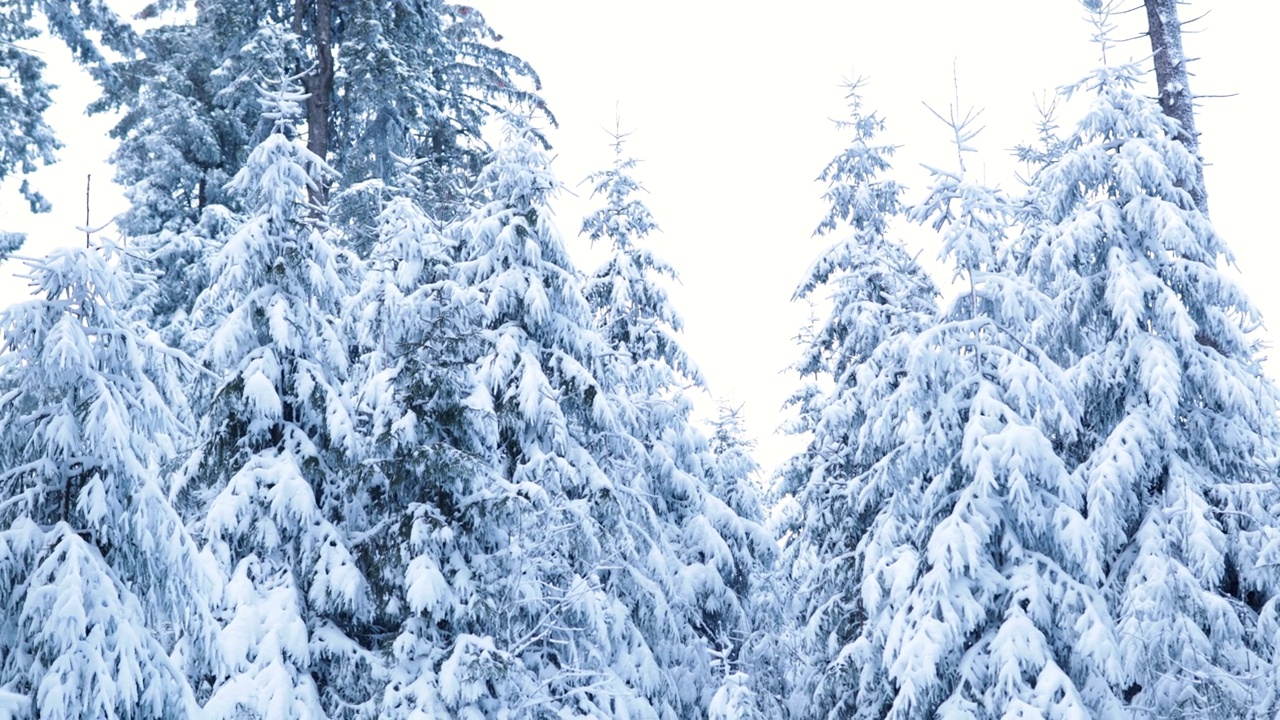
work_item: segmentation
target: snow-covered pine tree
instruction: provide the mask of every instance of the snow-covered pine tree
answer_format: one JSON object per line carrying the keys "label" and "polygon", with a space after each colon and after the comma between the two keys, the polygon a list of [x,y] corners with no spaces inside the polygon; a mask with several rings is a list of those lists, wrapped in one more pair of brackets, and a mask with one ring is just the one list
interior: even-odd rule
{"label": "snow-covered pine tree", "polygon": [[785,717],[785,691],[787,674],[792,666],[790,651],[782,635],[784,599],[775,565],[779,552],[776,540],[764,526],[759,466],[751,454],[756,443],[748,434],[741,412],[742,407],[720,401],[716,417],[709,421],[709,449],[712,459],[708,480],[710,494],[727,507],[738,521],[739,532],[720,533],[734,552],[737,568],[742,575],[729,583],[739,594],[744,615],[731,636],[733,644],[723,645],[717,653],[721,680],[709,708],[711,720],[743,720]]}
{"label": "snow-covered pine tree", "polygon": [[674,389],[678,383],[702,384],[702,377],[675,337],[681,331],[683,322],[672,306],[662,280],[677,281],[675,269],[654,254],[644,243],[658,227],[642,199],[636,196],[644,188],[631,174],[639,161],[625,155],[625,141],[628,134],[621,131],[620,122],[611,134],[614,159],[610,168],[590,174],[584,182],[592,184],[592,199],[599,198],[604,204],[584,218],[581,231],[593,243],[607,243],[610,256],[588,279],[584,292],[594,311],[601,334],[610,345],[631,355],[635,375],[631,380],[636,390],[655,396]]}
{"label": "snow-covered pine tree", "polygon": [[749,436],[744,419],[741,413],[743,407],[720,401],[717,406],[717,416],[708,422],[710,431],[709,449],[714,459],[714,470],[710,475],[709,484],[711,493],[728,505],[738,517],[754,522],[762,522],[764,518],[759,477],[761,469],[752,454],[757,442]]}
{"label": "snow-covered pine tree", "polygon": [[[850,118],[836,124],[851,133],[850,145],[825,166],[818,179],[828,184],[824,197],[831,206],[814,234],[821,237],[838,230],[848,233],[824,250],[799,285],[794,298],[830,303],[829,314],[808,331],[796,369],[806,384],[790,401],[798,410],[791,432],[812,434],[805,449],[782,466],[779,493],[794,495],[802,510],[796,526],[780,529],[787,537],[780,571],[792,576],[775,582],[795,589],[788,630],[796,635],[797,651],[791,714],[796,717],[832,717],[843,708],[852,714],[859,696],[857,673],[847,666],[843,650],[860,633],[862,567],[849,559],[871,519],[845,515],[838,509],[820,507],[828,495],[838,494],[876,459],[860,450],[860,429],[870,423],[868,399],[891,393],[906,360],[900,347],[934,322],[937,289],[899,240],[891,237],[889,223],[902,212],[900,185],[887,177],[895,147],[878,143],[884,120],[864,107],[861,80],[846,84]],[[837,410],[847,415],[837,423]]]}
{"label": "snow-covered pine tree", "polygon": [[480,292],[485,307],[483,352],[476,365],[484,408],[495,415],[497,434],[484,493],[494,500],[482,552],[471,559],[472,571],[450,577],[450,584],[478,597],[467,605],[464,628],[442,668],[441,694],[455,713],[494,713],[501,709],[517,715],[653,713],[634,686],[640,681],[613,663],[628,652],[641,660],[652,655],[632,623],[626,606],[604,592],[604,574],[628,575],[625,560],[613,556],[629,550],[614,543],[621,527],[600,523],[595,514],[602,495],[619,492],[591,452],[591,435],[607,429],[624,438],[602,371],[606,346],[592,327],[590,311],[581,293],[581,277],[567,255],[547,203],[559,187],[540,142],[520,127],[509,127],[506,142],[493,153],[477,184],[483,202],[464,224],[460,281]]}
{"label": "snow-covered pine tree", "polygon": [[[828,352],[810,355],[833,370],[833,389],[822,398],[810,448],[791,469],[792,485],[805,511],[802,526],[787,550],[799,569],[798,617],[807,656],[791,709],[805,716],[889,718],[940,716],[996,717],[1014,713],[1085,718],[1084,691],[1106,680],[1091,654],[1110,630],[1100,584],[1101,568],[1089,545],[1081,490],[1056,454],[1056,445],[1075,435],[1073,399],[1060,391],[1061,373],[1034,344],[1041,323],[1052,325],[1050,305],[1006,270],[1011,207],[1002,194],[965,179],[961,172],[937,172],[930,196],[911,213],[943,233],[944,255],[954,261],[965,287],[944,315],[931,314],[932,288],[910,264],[845,287],[842,279],[857,275],[840,265],[832,317],[842,321]],[[884,167],[883,149],[871,163],[864,129],[838,174],[847,184],[836,197],[865,198],[845,216],[859,238],[884,240],[884,208],[871,199],[896,199],[864,169]],[[950,118],[962,153],[971,137],[964,118]],[[854,127],[879,130],[855,106]],[[886,320],[859,332],[863,321],[887,314]]]}
{"label": "snow-covered pine tree", "polygon": [[[295,139],[301,92],[279,67],[276,82],[259,96],[272,131],[253,151],[228,188],[249,211],[211,261],[212,284],[196,301],[193,324],[209,330],[202,357],[220,379],[202,414],[199,449],[187,463],[183,494],[195,528],[216,560],[226,582],[220,600],[222,663],[206,711],[210,717],[339,717],[372,715],[376,708],[379,664],[357,640],[372,615],[368,584],[356,560],[358,538],[346,532],[364,497],[353,460],[358,449],[347,386],[349,338],[338,317],[349,291],[349,257],[335,247],[326,233],[324,209],[308,202],[308,191],[329,168]],[[286,31],[279,30],[263,43],[288,42]]]}
{"label": "snow-covered pine tree", "polygon": [[[53,102],[50,95],[51,85],[44,78],[45,63],[39,55],[22,47],[21,42],[38,36],[39,32],[32,22],[32,7],[24,3],[10,3],[0,10],[0,65],[8,70],[11,80],[0,86],[0,155],[0,181],[15,172],[26,174],[34,171],[42,164],[52,163],[55,159],[54,151],[60,146],[51,127],[44,121],[44,113]],[[48,211],[48,202],[24,180],[21,191],[33,211]]]}
{"label": "snow-covered pine tree", "polygon": [[446,588],[460,610],[450,618],[427,617],[453,633],[453,642],[436,672],[438,696],[449,713],[460,716],[522,716],[677,717],[692,692],[679,686],[678,665],[662,665],[649,641],[660,629],[683,628],[681,611],[670,600],[676,563],[646,497],[632,486],[633,476],[616,471],[639,451],[623,420],[631,411],[581,290],[583,280],[568,258],[547,203],[558,187],[539,138],[517,125],[491,157],[475,192],[483,201],[461,227],[463,261],[458,265],[458,281],[479,292],[483,302],[482,353],[474,365],[480,390],[468,405],[490,413],[497,429],[487,458],[489,470],[470,502],[485,502],[485,523],[471,528],[470,555],[450,560],[435,584]]}
{"label": "snow-covered pine tree", "polygon": [[[116,69],[123,81],[117,86],[108,88],[91,108],[96,111],[120,111],[120,119],[110,133],[119,143],[112,156],[118,180],[131,204],[116,222],[133,240],[158,236],[152,243],[161,248],[171,236],[198,224],[206,208],[227,206],[238,211],[237,198],[226,188],[263,132],[256,84],[272,74],[287,52],[290,64],[298,63],[296,44],[265,46],[255,40],[264,21],[262,3],[207,2],[189,20],[158,24],[141,35],[139,55],[117,62]],[[155,6],[174,3],[156,3],[147,11],[153,18],[161,13]]]}
{"label": "snow-covered pine tree", "polygon": [[[257,106],[256,84],[282,62],[328,98],[324,113],[314,92],[306,100],[308,125],[324,128],[323,156],[342,176],[324,179],[322,195],[331,196],[329,218],[344,246],[365,254],[376,236],[377,216],[394,193],[388,191],[396,156],[428,160],[413,165],[415,173],[431,182],[418,183],[419,201],[432,215],[456,217],[460,193],[475,177],[484,145],[480,129],[491,112],[543,105],[527,86],[537,86],[537,77],[523,61],[496,48],[498,37],[475,10],[431,0],[299,3],[281,0],[207,0],[163,22],[166,11],[189,5],[182,0],[158,0],[142,12],[155,26],[142,35],[142,52],[115,68],[121,81],[110,85],[94,109],[122,112],[112,135],[121,142],[112,158],[131,204],[118,223],[162,276],[151,296],[138,299],[155,313],[154,324],[175,344],[191,337],[187,319],[195,298],[208,284],[208,255],[224,242],[231,227],[228,214],[248,211],[226,187],[266,131]],[[261,44],[260,31],[282,22],[294,31],[287,44]],[[331,63],[322,68],[316,61],[322,44]],[[329,22],[323,24],[319,6],[323,5]],[[308,131],[308,143],[320,135]]]}
{"label": "snow-covered pine tree", "polygon": [[[584,290],[599,329],[612,350],[609,357],[634,413],[625,419],[641,455],[618,462],[617,452],[603,445],[599,451],[614,479],[631,482],[636,491],[650,497],[657,521],[682,565],[677,576],[678,604],[686,610],[686,632],[705,646],[711,658],[690,654],[674,628],[659,628],[647,638],[652,648],[680,647],[675,655],[658,654],[658,661],[685,672],[692,702],[678,711],[703,714],[720,686],[732,684],[733,704],[745,709],[748,677],[739,654],[752,629],[748,598],[765,565],[772,562],[777,546],[760,524],[759,502],[750,480],[748,448],[741,444],[721,461],[691,420],[692,401],[684,392],[687,386],[701,386],[701,376],[678,342],[682,322],[660,282],[677,279],[674,269],[655,255],[644,243],[657,226],[639,194],[643,189],[632,173],[638,162],[624,154],[625,136],[618,126],[613,133],[614,164],[586,178],[603,204],[584,219],[582,231],[592,242],[608,242],[611,256],[588,278]],[[708,658],[718,665],[708,674]]]}
{"label": "snow-covered pine tree", "polygon": [[0,716],[54,718],[109,717],[189,717],[199,711],[189,678],[203,678],[209,670],[216,628],[206,602],[212,585],[196,546],[169,500],[167,477],[177,450],[185,446],[190,432],[182,421],[186,382],[195,365],[167,347],[127,309],[138,278],[121,271],[113,246],[59,250],[27,265],[34,298],[0,313],[0,428],[0,607]]}
{"label": "snow-covered pine tree", "polygon": [[[493,115],[511,111],[536,112],[552,118],[539,96],[540,80],[531,65],[498,47],[501,39],[476,7],[433,0],[363,0],[336,4],[334,21],[341,50],[334,79],[335,103],[341,110],[333,113],[332,162],[350,190],[334,199],[349,232],[361,234],[376,216],[398,171],[412,172],[417,179],[414,198],[429,215],[446,220],[457,220],[470,210],[462,198],[475,181],[488,149],[480,131]],[[397,171],[396,157],[416,158],[423,161]],[[368,243],[361,238],[353,244],[362,248]]]}
{"label": "snow-covered pine tree", "polygon": [[[216,17],[207,28],[181,24],[159,27],[145,34],[143,56],[120,68],[129,79],[127,92],[137,93],[111,134],[121,141],[112,158],[119,181],[124,182],[131,206],[116,220],[148,267],[158,272],[158,281],[135,301],[151,310],[151,323],[171,342],[195,354],[204,340],[199,328],[192,327],[189,315],[199,294],[209,287],[211,258],[237,227],[237,213],[248,210],[229,184],[254,142],[272,132],[272,122],[262,117],[259,86],[263,78],[278,78],[283,69],[295,66],[301,53],[296,38],[270,29],[255,33],[256,24],[246,23],[245,11],[209,4],[204,11]],[[227,54],[221,43],[240,42],[236,52]],[[107,92],[100,104],[115,96]]]}
{"label": "snow-covered pine tree", "polygon": [[419,208],[416,167],[403,167],[394,196],[380,216],[377,237],[360,290],[347,310],[360,357],[357,399],[365,465],[370,471],[366,484],[365,535],[358,556],[366,563],[380,624],[399,631],[385,648],[390,659],[379,716],[389,718],[449,717],[453,713],[442,694],[439,671],[463,635],[478,631],[469,617],[472,605],[486,597],[484,560],[503,531],[498,522],[502,494],[493,492],[492,449],[496,445],[494,417],[471,399],[479,390],[473,366],[483,350],[480,334],[484,318],[477,291],[455,282],[456,242]]}
{"label": "snow-covered pine tree", "polygon": [[943,469],[921,495],[921,521],[914,546],[921,562],[909,593],[895,601],[893,589],[904,579],[890,571],[875,578],[880,588],[862,587],[867,596],[889,597],[894,614],[885,637],[885,664],[896,686],[891,711],[901,716],[934,706],[939,714],[1006,715],[1011,713],[1061,717],[1114,716],[1116,707],[1088,704],[1089,694],[1107,678],[1106,646],[1113,629],[1104,616],[1106,599],[1099,587],[1101,568],[1085,519],[1087,509],[1079,486],[1057,451],[1078,434],[1078,409],[1058,367],[1039,344],[1064,324],[1049,298],[1012,271],[1013,258],[1022,243],[1016,223],[1024,211],[1003,193],[967,178],[965,154],[973,151],[975,113],[958,114],[958,99],[947,119],[957,151],[958,171],[931,169],[935,181],[927,199],[910,211],[914,220],[931,224],[941,235],[944,259],[951,259],[960,291],[943,321],[921,336],[928,343],[943,340],[951,369],[922,373],[958,412],[931,434],[945,454],[934,459]]}
{"label": "snow-covered pine tree", "polygon": [[1278,579],[1275,549],[1266,545],[1276,532],[1275,462],[1277,457],[1276,390],[1260,368],[1249,333],[1259,325],[1257,310],[1221,267],[1232,256],[1207,216],[1197,208],[1198,160],[1180,139],[1180,128],[1141,90],[1135,66],[1100,69],[1068,90],[1089,95],[1092,105],[1063,139],[1061,152],[1035,173],[1030,187],[1039,217],[1025,240],[1022,269],[1055,300],[1063,323],[1045,345],[1068,371],[1066,381],[1079,398],[1081,431],[1064,444],[1063,457],[1084,500],[1089,541],[1101,567],[1113,636],[1095,639],[1093,658],[1106,680],[1088,688],[1089,709],[1164,717],[1266,717],[1275,713],[1274,657]]}

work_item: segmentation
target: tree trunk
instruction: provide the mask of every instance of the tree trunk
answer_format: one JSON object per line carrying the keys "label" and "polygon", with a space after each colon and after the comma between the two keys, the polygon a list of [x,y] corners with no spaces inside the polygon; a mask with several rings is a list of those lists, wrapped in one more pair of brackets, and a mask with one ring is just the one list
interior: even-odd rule
{"label": "tree trunk", "polygon": [[[1178,138],[1197,159],[1201,159],[1197,132],[1194,123],[1193,96],[1190,90],[1185,56],[1183,50],[1180,23],[1177,10],[1178,0],[1144,0],[1159,92],[1159,101],[1164,114],[1180,122],[1182,131]],[[1188,189],[1197,207],[1207,213],[1207,195],[1204,184],[1202,165],[1198,163],[1195,183]]]}
{"label": "tree trunk", "polygon": [[[333,0],[314,0],[313,24],[309,38],[315,50],[316,67],[303,81],[308,94],[307,105],[307,148],[326,162],[330,143],[330,116],[334,76],[332,48]],[[302,29],[306,27],[306,1],[295,0],[295,31],[305,39]],[[319,205],[323,205],[327,199],[327,182],[322,180],[321,185],[311,198]]]}

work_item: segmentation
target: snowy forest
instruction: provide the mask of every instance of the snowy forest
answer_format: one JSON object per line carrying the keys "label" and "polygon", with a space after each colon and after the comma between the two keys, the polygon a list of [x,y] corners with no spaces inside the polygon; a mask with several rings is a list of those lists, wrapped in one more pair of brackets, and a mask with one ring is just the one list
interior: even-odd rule
{"label": "snowy forest", "polygon": [[[930,186],[911,193],[899,179],[877,94],[912,92],[851,77],[844,87],[843,150],[812,162],[825,212],[813,219],[816,250],[791,299],[813,310],[793,352],[797,387],[776,417],[799,449],[776,470],[761,467],[738,404],[713,402],[671,293],[680,271],[652,249],[657,229],[623,116],[608,138],[609,161],[576,186],[592,209],[579,219],[553,212],[567,186],[553,168],[555,115],[534,66],[509,50],[478,8],[432,0],[158,0],[126,14],[107,0],[4,0],[0,5],[0,172],[32,212],[61,213],[26,176],[55,161],[61,140],[47,118],[54,81],[33,39],[61,41],[102,90],[86,113],[115,113],[111,160],[129,209],[73,246],[34,256],[21,232],[0,232],[0,257],[22,262],[26,298],[0,311],[0,718],[549,719],[1277,718],[1280,708],[1280,395],[1262,367],[1261,316],[1230,270],[1234,255],[1213,225],[1177,0],[1130,1],[1146,18],[1146,62],[1108,63],[1118,4],[1073,0],[1101,63],[1045,101],[1016,154],[1022,183],[1010,189],[987,183],[975,142],[982,122],[960,100],[936,112],[953,148],[929,164]],[[574,235],[587,239],[602,260],[586,268],[569,252]],[[925,234],[928,259],[903,239]]]}

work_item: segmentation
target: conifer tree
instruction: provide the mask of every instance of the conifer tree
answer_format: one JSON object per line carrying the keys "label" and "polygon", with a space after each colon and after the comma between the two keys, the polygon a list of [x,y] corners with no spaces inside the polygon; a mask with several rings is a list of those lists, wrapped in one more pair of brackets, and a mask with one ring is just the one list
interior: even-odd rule
{"label": "conifer tree", "polygon": [[721,401],[715,418],[709,422],[709,449],[712,460],[708,479],[709,493],[723,503],[739,520],[738,526],[748,531],[721,533],[732,548],[739,574],[730,584],[743,600],[743,618],[733,630],[732,644],[717,653],[721,681],[712,700],[708,717],[743,720],[784,717],[787,674],[793,665],[787,641],[782,635],[782,610],[785,600],[775,565],[779,551],[774,536],[762,527],[765,520],[759,488],[760,468],[751,454],[756,442],[748,435],[740,408]]}
{"label": "conifer tree", "polygon": [[869,520],[860,519],[821,505],[873,461],[860,459],[861,427],[871,423],[871,406],[856,394],[882,399],[892,390],[905,362],[900,345],[927,328],[936,314],[934,285],[902,245],[889,235],[889,222],[901,213],[900,187],[886,176],[895,147],[876,143],[885,123],[877,114],[865,110],[860,81],[847,83],[850,118],[837,124],[852,133],[851,145],[826,166],[818,178],[829,186],[824,196],[831,206],[814,234],[821,236],[848,226],[850,233],[825,249],[807,272],[794,297],[807,300],[825,291],[830,296],[831,314],[810,331],[796,368],[807,384],[791,401],[799,410],[792,432],[813,433],[805,449],[783,466],[780,491],[797,497],[801,510],[780,567],[790,567],[798,592],[788,618],[793,629],[804,628],[791,711],[796,716],[828,717],[842,709],[852,714],[858,698],[856,672],[848,668],[843,649],[860,633],[862,568],[844,558],[858,545]]}
{"label": "conifer tree", "polygon": [[[360,236],[352,241],[366,251],[387,189],[395,174],[395,156],[428,159],[413,170],[429,182],[419,186],[431,214],[440,214],[456,203],[477,172],[484,149],[481,126],[493,113],[518,108],[542,108],[536,94],[537,76],[524,61],[495,47],[499,38],[476,9],[430,0],[296,3],[277,0],[209,0],[143,34],[143,54],[118,68],[123,84],[110,88],[95,108],[121,110],[124,116],[112,133],[122,143],[115,156],[120,181],[134,203],[121,222],[135,236],[179,231],[198,221],[205,208],[237,202],[223,190],[262,135],[253,86],[269,73],[271,55],[283,53],[304,84],[308,147],[340,173],[321,182],[334,187],[335,223]],[[254,40],[260,32],[272,28],[289,30],[294,37],[286,47],[265,48]],[[155,2],[145,13],[157,17],[168,7],[186,2]]]}
{"label": "conifer tree", "polygon": [[[1085,717],[1085,692],[1105,676],[1089,663],[1095,642],[1108,631],[1097,556],[1090,551],[1080,489],[1058,456],[1055,443],[1076,435],[1073,398],[1060,390],[1061,372],[1035,344],[1040,321],[1052,326],[1052,308],[1044,297],[1008,273],[1012,205],[999,193],[965,179],[961,172],[935,171],[935,186],[912,216],[929,221],[942,234],[944,255],[954,262],[967,287],[944,314],[902,312],[903,298],[924,302],[929,295],[907,294],[910,266],[853,287],[879,302],[835,294],[832,317],[875,317],[855,310],[889,311],[916,326],[876,323],[897,332],[860,346],[858,333],[846,333],[829,365],[842,369],[821,402],[809,451],[801,456],[794,486],[806,515],[789,551],[800,569],[798,618],[809,655],[792,709],[817,701],[807,713],[820,717],[998,716],[1010,713]],[[855,170],[837,197],[874,198],[876,186]],[[962,155],[972,137],[967,120],[953,115],[949,121]],[[884,236],[865,232],[876,213],[853,210],[854,238]],[[855,112],[855,127],[879,128]],[[859,169],[874,165],[856,161],[842,167]]]}
{"label": "conifer tree", "polygon": [[651,609],[645,620],[659,626],[678,626],[663,587],[652,587],[644,569],[632,566],[641,550],[633,542],[662,540],[656,533],[636,537],[635,529],[651,527],[652,511],[619,508],[619,504],[643,502],[621,478],[606,475],[595,449],[607,437],[622,458],[632,454],[604,362],[608,347],[593,329],[590,309],[582,295],[580,275],[569,260],[547,203],[559,186],[536,137],[515,128],[482,173],[479,186],[485,200],[463,225],[463,261],[459,266],[459,281],[479,291],[484,305],[484,351],[475,363],[484,409],[493,413],[497,432],[483,494],[492,499],[481,549],[468,564],[475,570],[449,577],[450,584],[480,596],[468,604],[450,655],[441,666],[440,693],[451,712],[531,714],[650,715],[655,712],[644,690],[670,690],[643,632],[635,624],[630,607],[642,603]]}
{"label": "conifer tree", "polygon": [[190,429],[184,425],[185,387],[193,364],[165,346],[128,309],[134,282],[146,281],[122,271],[112,246],[59,250],[41,260],[27,261],[35,298],[15,305],[0,314],[4,342],[0,357],[0,510],[0,709],[19,717],[188,717],[199,711],[191,678],[203,678],[211,667],[214,626],[207,603],[211,589],[204,563],[169,499],[167,472],[179,448],[185,447]]}
{"label": "conifer tree", "polygon": [[[628,464],[618,462],[612,474],[634,473],[636,489],[651,497],[656,519],[681,563],[681,604],[689,609],[686,621],[691,635],[700,638],[719,667],[709,674],[696,667],[686,670],[696,687],[696,711],[702,713],[715,689],[727,682],[746,689],[748,677],[739,656],[751,630],[750,594],[764,567],[773,560],[775,545],[762,526],[758,499],[749,478],[753,467],[745,442],[729,448],[738,438],[724,437],[725,446],[712,446],[689,418],[692,406],[685,387],[701,385],[701,376],[677,339],[682,323],[660,281],[677,279],[674,269],[656,256],[644,243],[657,226],[638,193],[644,189],[631,173],[638,163],[624,154],[625,133],[613,131],[613,166],[588,177],[593,186],[592,196],[604,203],[584,219],[582,231],[592,242],[609,242],[611,255],[587,280],[585,292],[623,385],[634,415],[627,419],[640,454]],[[675,631],[668,629],[648,639],[654,647],[673,642]],[[616,452],[602,446],[602,457],[616,459]],[[680,662],[704,664],[707,660],[689,656]],[[747,701],[739,698],[733,703],[744,708]]]}
{"label": "conifer tree", "polygon": [[357,399],[365,467],[372,469],[364,482],[370,498],[360,558],[371,570],[369,575],[380,624],[399,630],[385,650],[390,656],[379,717],[445,717],[452,712],[441,694],[439,671],[463,633],[475,631],[469,608],[486,599],[487,583],[476,582],[487,570],[483,561],[500,529],[491,525],[500,515],[500,495],[490,491],[493,472],[490,463],[495,431],[492,415],[472,398],[480,392],[473,366],[482,351],[483,314],[477,291],[455,280],[457,243],[418,207],[415,167],[403,167],[397,184],[397,195],[380,215],[378,234],[360,290],[347,310],[360,356]]}
{"label": "conifer tree", "polygon": [[[112,159],[131,205],[116,221],[149,266],[159,271],[159,281],[136,300],[153,314],[151,322],[168,340],[193,353],[200,352],[201,329],[193,326],[189,317],[198,296],[209,286],[211,258],[238,226],[237,213],[248,210],[230,185],[255,140],[263,139],[276,128],[261,115],[259,85],[298,63],[298,38],[274,25],[257,32],[237,11],[210,4],[204,10],[212,15],[211,28],[182,25],[162,26],[146,34],[144,56],[120,68],[132,81],[124,92],[138,93],[111,134],[121,141]],[[238,42],[235,54],[225,55],[219,43]],[[107,92],[99,106],[120,94]]]}
{"label": "conifer tree", "polygon": [[[665,522],[671,510],[651,504],[660,498],[649,491],[644,444],[635,436],[636,414],[627,386],[627,370],[595,329],[592,308],[582,294],[582,277],[569,260],[547,204],[558,186],[537,136],[518,127],[491,157],[476,192],[484,200],[461,227],[463,261],[458,266],[458,282],[478,291],[483,302],[482,351],[474,364],[479,390],[468,406],[487,412],[495,423],[486,469],[462,514],[464,520],[483,509],[484,523],[460,525],[471,537],[438,573],[417,573],[441,601],[422,606],[424,618],[453,637],[424,682],[420,680],[417,698],[435,697],[448,714],[509,712],[514,716],[684,717],[704,713],[712,693],[709,646],[688,625],[699,588],[716,571],[688,566],[671,544],[676,533]],[[684,488],[698,500],[698,483],[692,480]]]}
{"label": "conifer tree", "polygon": [[585,180],[592,185],[591,198],[599,198],[604,204],[584,218],[581,231],[593,243],[609,243],[610,258],[588,279],[584,292],[594,310],[601,333],[610,345],[629,353],[638,373],[634,380],[638,388],[654,396],[673,388],[677,382],[702,383],[701,376],[681,347],[676,335],[682,330],[683,322],[672,306],[661,280],[678,280],[674,269],[643,244],[658,228],[645,203],[636,195],[644,189],[631,173],[639,162],[623,154],[626,134],[619,127],[611,135],[615,159],[608,169],[593,173]]}
{"label": "conifer tree", "polygon": [[429,0],[402,2],[364,0],[336,4],[334,22],[341,51],[334,80],[335,111],[332,115],[332,162],[351,190],[338,198],[349,231],[358,233],[380,206],[369,197],[374,188],[385,193],[397,172],[396,157],[422,159],[402,170],[416,175],[415,199],[429,215],[446,220],[458,219],[468,211],[462,197],[474,182],[488,148],[480,132],[488,119],[511,111],[536,112],[552,118],[536,91],[541,88],[537,73],[529,64],[498,46],[501,38],[476,7]]}
{"label": "conifer tree", "polygon": [[213,717],[337,717],[374,713],[378,663],[359,642],[360,630],[372,615],[368,582],[356,559],[356,541],[346,530],[359,520],[364,493],[357,490],[352,459],[357,448],[347,391],[349,340],[338,317],[348,291],[350,259],[327,238],[323,209],[308,202],[308,191],[329,168],[295,139],[301,94],[292,79],[278,73],[275,86],[262,94],[263,114],[274,130],[255,148],[229,188],[249,210],[211,261],[212,285],[198,297],[193,323],[208,330],[202,357],[219,377],[210,400],[203,409],[198,450],[187,463],[186,497],[198,531],[225,577],[220,606],[222,663],[206,711]]}
{"label": "conifer tree", "polygon": [[1063,323],[1045,345],[1069,371],[1064,379],[1079,398],[1081,431],[1064,444],[1062,455],[1086,504],[1089,550],[1098,558],[1112,629],[1105,641],[1095,639],[1094,661],[1106,681],[1089,688],[1088,706],[1171,717],[1238,716],[1273,713],[1276,599],[1275,531],[1276,391],[1259,366],[1249,332],[1258,325],[1257,310],[1221,268],[1231,253],[1198,204],[1199,163],[1176,122],[1140,92],[1134,66],[1101,69],[1070,88],[1089,97],[1091,107],[1062,140],[1062,152],[1039,169],[1030,184],[1038,216],[1027,238],[1023,267],[1027,276],[1055,297]]}
{"label": "conifer tree", "polygon": [[[112,157],[131,204],[118,223],[162,276],[150,295],[138,300],[152,309],[157,327],[175,344],[193,338],[188,316],[195,298],[208,284],[209,254],[228,238],[233,214],[248,211],[227,183],[243,166],[251,149],[272,129],[257,108],[257,84],[283,67],[306,85],[304,140],[338,173],[324,177],[308,192],[325,201],[336,241],[364,256],[375,240],[379,214],[395,193],[391,188],[397,158],[412,160],[418,202],[430,215],[451,219],[467,212],[461,197],[476,175],[485,146],[480,129],[489,116],[519,107],[543,108],[535,93],[538,77],[526,63],[496,47],[499,38],[475,9],[428,0],[409,3],[378,0],[336,3],[210,0],[147,31],[141,39],[142,52],[115,68],[122,82],[110,85],[93,109],[121,111],[122,118],[111,133],[121,143]],[[159,0],[142,11],[152,22],[188,4],[180,0]]]}

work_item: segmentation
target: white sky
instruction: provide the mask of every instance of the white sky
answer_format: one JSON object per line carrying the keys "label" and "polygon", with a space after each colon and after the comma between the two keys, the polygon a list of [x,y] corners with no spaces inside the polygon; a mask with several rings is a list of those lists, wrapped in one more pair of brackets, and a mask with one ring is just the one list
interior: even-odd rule
{"label": "white sky", "polygon": [[[724,0],[473,0],[505,39],[501,45],[528,60],[543,78],[545,98],[561,124],[552,134],[558,175],[579,196],[565,195],[557,209],[561,229],[584,270],[599,257],[575,237],[587,202],[579,180],[612,159],[604,127],[612,128],[616,105],[625,129],[635,130],[627,148],[643,162],[636,173],[649,190],[648,203],[663,230],[653,247],[679,270],[683,282],[672,293],[687,322],[686,345],[718,395],[740,404],[760,444],[758,458],[769,472],[795,446],[773,432],[783,418],[780,406],[797,382],[783,371],[797,357],[795,338],[809,311],[789,302],[792,290],[823,244],[809,236],[824,210],[815,176],[844,140],[828,119],[843,117],[842,77],[868,76],[867,99],[890,123],[886,139],[899,145],[897,176],[909,186],[908,200],[920,198],[928,182],[919,162],[950,167],[954,157],[945,129],[922,104],[944,110],[953,100],[953,64],[958,75],[962,105],[982,108],[986,130],[975,142],[984,153],[968,167],[1012,189],[1014,166],[1007,149],[1034,137],[1034,97],[1088,73],[1099,61],[1083,12],[1074,0],[990,0],[962,3],[945,0],[804,0],[757,6]],[[1236,97],[1205,100],[1198,112],[1212,214],[1243,269],[1242,281],[1267,318],[1280,318],[1280,284],[1274,280],[1276,230],[1267,200],[1280,159],[1275,133],[1274,56],[1267,50],[1280,19],[1280,3],[1194,0],[1182,8],[1183,20],[1210,12],[1183,41],[1194,62],[1193,91]],[[60,163],[32,179],[56,204],[52,216],[28,216],[12,182],[0,189],[0,228],[32,232],[25,254],[38,254],[57,244],[83,242],[85,173],[94,173],[93,223],[100,223],[123,207],[118,193],[107,188],[110,118],[83,119],[83,107],[95,94],[92,83],[79,74],[58,70],[62,83],[51,118],[66,144]],[[1136,11],[1118,17],[1120,39],[1136,36],[1146,24],[1139,0],[1125,0]],[[1109,60],[1146,60],[1150,48],[1145,37],[1115,47]],[[21,296],[23,284],[7,266],[0,274],[0,304]],[[52,65],[69,62],[55,45],[41,45]],[[938,248],[913,232],[923,257],[935,257]]]}

